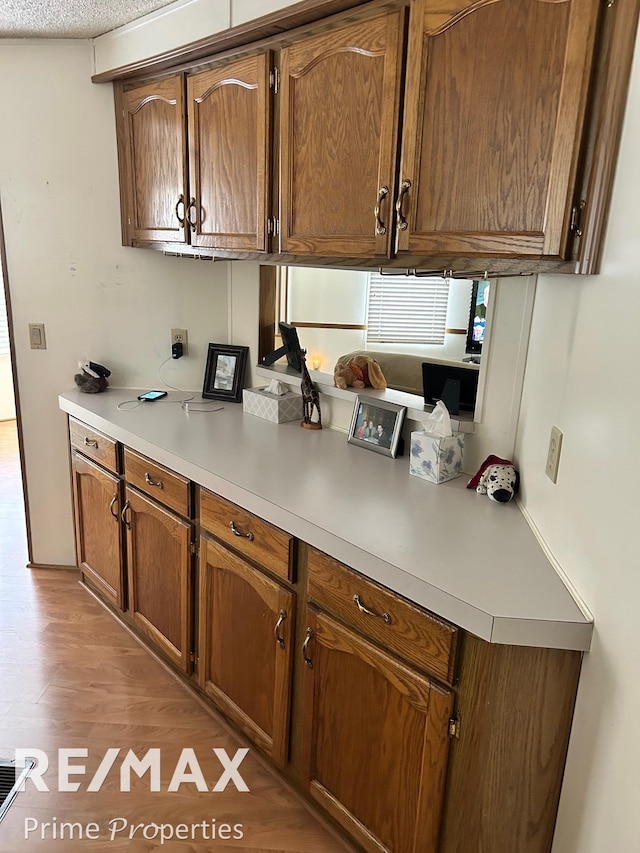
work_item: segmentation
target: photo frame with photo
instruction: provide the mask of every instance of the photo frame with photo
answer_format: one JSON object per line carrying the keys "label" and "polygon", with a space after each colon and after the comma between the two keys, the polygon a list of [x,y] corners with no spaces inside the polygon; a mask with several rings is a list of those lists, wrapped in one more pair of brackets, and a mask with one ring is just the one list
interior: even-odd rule
{"label": "photo frame with photo", "polygon": [[216,399],[237,402],[241,399],[249,347],[213,343],[209,342],[202,397],[208,399]]}
{"label": "photo frame with photo", "polygon": [[402,454],[404,444],[401,433],[406,407],[373,398],[369,398],[357,395],[348,435],[348,442],[393,458]]}

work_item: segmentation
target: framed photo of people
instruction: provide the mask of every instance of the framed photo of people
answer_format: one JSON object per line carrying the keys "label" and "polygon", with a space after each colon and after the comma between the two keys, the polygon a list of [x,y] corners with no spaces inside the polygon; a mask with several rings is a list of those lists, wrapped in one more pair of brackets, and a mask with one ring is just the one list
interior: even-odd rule
{"label": "framed photo of people", "polygon": [[348,442],[390,457],[395,457],[401,453],[402,447],[401,430],[406,411],[406,407],[368,397],[357,396],[348,435]]}

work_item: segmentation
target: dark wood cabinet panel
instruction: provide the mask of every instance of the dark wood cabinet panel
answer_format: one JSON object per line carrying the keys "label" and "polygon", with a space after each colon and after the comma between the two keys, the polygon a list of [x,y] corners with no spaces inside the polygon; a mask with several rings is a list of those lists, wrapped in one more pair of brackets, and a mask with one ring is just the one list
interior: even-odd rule
{"label": "dark wood cabinet panel", "polygon": [[191,632],[191,547],[192,525],[127,486],[125,493],[126,500],[122,515],[127,529],[127,561],[129,585],[129,610],[135,623],[157,647],[161,649],[182,671],[188,672],[190,668]]}
{"label": "dark wood cabinet panel", "polygon": [[75,520],[77,559],[79,568],[109,601],[121,609],[125,607],[124,584],[124,567],[122,543],[122,530],[119,513],[120,509],[121,484],[118,477],[106,471],[74,450],[71,454]]}
{"label": "dark wood cabinet panel", "polygon": [[[301,39],[281,51],[280,130],[280,246],[283,253],[332,256],[388,256],[390,251],[392,201],[395,188],[395,167],[402,53],[404,10],[357,22]],[[380,206],[378,228],[374,213],[377,202]]]}
{"label": "dark wood cabinet panel", "polygon": [[368,851],[418,851],[429,853],[437,852],[449,743],[448,726],[453,704],[453,694],[376,648],[373,644],[312,607],[307,610],[307,639],[305,646],[302,772],[303,787]]}
{"label": "dark wood cabinet panel", "polygon": [[179,243],[186,243],[186,218],[189,199],[187,194],[184,78],[180,74],[133,87],[121,92],[116,91],[116,106],[121,112],[119,125],[121,129],[120,154],[121,191],[124,222],[125,243],[136,241]]}
{"label": "dark wood cabinet panel", "polygon": [[294,594],[213,540],[201,538],[199,610],[199,684],[219,708],[231,718],[281,767],[286,762],[288,751],[288,732],[291,692],[292,641],[294,618]]}
{"label": "dark wood cabinet panel", "polygon": [[566,256],[571,213],[599,6],[597,0],[533,0],[524,4],[516,0],[478,0],[471,2],[450,1],[437,6],[430,0],[414,0],[411,11],[402,153],[397,245],[398,251],[422,255],[444,255]]}
{"label": "dark wood cabinet panel", "polygon": [[270,54],[263,54],[242,58],[188,77],[187,82],[190,192],[195,201],[190,211],[190,241],[193,246],[250,251],[265,251],[267,247],[268,191],[270,171],[270,93],[269,88]]}

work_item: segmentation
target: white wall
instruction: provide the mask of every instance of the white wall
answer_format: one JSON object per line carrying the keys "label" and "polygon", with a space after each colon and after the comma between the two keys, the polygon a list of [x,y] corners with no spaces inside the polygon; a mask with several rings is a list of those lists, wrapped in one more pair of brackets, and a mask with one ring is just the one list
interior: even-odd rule
{"label": "white wall", "polygon": [[[565,573],[584,598],[596,621],[592,652],[585,656],[555,839],[554,853],[601,853],[606,850],[628,853],[640,850],[639,796],[640,740],[637,736],[637,717],[640,706],[640,622],[638,615],[640,576],[636,539],[640,512],[640,485],[638,481],[638,438],[640,419],[637,343],[640,291],[638,280],[638,224],[637,201],[640,190],[640,53],[637,49],[601,275],[581,279],[539,276],[517,447],[522,476],[524,506]],[[543,474],[551,426],[555,424],[565,433],[557,485],[553,485]]]}
{"label": "white wall", "polygon": [[[121,247],[119,201],[112,87],[91,85],[91,44],[86,41],[0,41],[0,100],[5,118],[0,136],[0,193],[3,210],[26,457],[26,471],[35,563],[75,564],[64,414],[57,409],[57,394],[72,387],[78,359],[86,356],[112,369],[111,385],[127,387],[157,387],[157,368],[169,354],[171,327],[188,328],[190,357],[164,365],[162,376],[172,385],[201,391],[207,342],[228,342],[229,264],[167,257],[159,253]],[[45,322],[48,349],[42,352],[28,348],[28,322]]]}

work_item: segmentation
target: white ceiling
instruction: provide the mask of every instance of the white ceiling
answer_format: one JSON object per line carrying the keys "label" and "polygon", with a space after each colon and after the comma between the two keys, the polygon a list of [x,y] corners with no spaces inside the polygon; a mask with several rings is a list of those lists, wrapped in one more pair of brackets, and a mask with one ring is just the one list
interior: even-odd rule
{"label": "white ceiling", "polygon": [[43,0],[0,0],[0,38],[90,38],[95,37],[170,4],[174,0]]}

